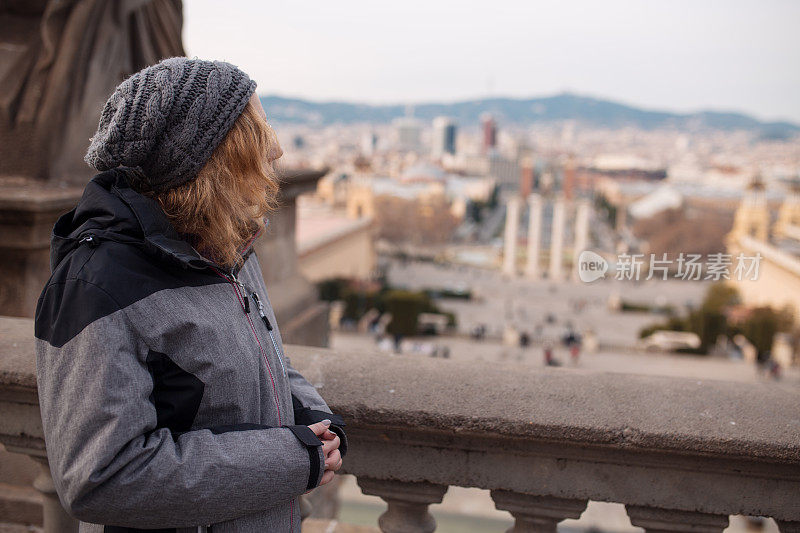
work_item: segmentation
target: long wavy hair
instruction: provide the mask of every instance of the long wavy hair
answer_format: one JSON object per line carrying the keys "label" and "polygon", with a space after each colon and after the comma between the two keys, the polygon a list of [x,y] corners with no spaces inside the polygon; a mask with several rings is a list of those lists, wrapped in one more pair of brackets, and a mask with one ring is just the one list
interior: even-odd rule
{"label": "long wavy hair", "polygon": [[272,162],[281,152],[275,133],[250,101],[194,180],[160,193],[144,193],[157,200],[175,228],[202,255],[229,270],[242,262],[241,251],[259,229],[264,229],[264,217],[276,208],[279,183]]}

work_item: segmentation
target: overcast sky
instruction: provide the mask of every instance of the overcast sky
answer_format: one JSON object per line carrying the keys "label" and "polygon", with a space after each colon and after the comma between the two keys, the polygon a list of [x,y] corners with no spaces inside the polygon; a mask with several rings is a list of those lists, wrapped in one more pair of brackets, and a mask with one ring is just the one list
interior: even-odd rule
{"label": "overcast sky", "polygon": [[489,96],[531,97],[567,91],[653,108],[680,111],[706,109],[743,111],[764,119],[788,119],[800,123],[800,0],[601,0],[537,2],[533,1],[343,0],[336,1],[242,0],[184,0],[184,42],[188,56],[231,61],[246,71],[258,82],[258,92],[323,100],[339,100],[378,103],[450,101]]}

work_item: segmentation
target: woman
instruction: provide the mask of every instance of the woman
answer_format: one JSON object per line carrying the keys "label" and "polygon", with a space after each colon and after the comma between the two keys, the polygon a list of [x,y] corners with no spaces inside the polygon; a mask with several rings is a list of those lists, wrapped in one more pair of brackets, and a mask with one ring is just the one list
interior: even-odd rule
{"label": "woman", "polygon": [[89,182],[77,207],[57,220],[52,237],[51,276],[37,304],[36,321],[38,386],[48,456],[56,489],[66,509],[81,521],[80,532],[117,532],[137,530],[239,532],[301,531],[297,496],[331,480],[347,448],[342,421],[288,361],[252,244],[264,227],[264,217],[276,204],[277,186],[272,164],[282,153],[247,74],[229,63],[172,58],[138,72],[119,85],[106,104],[85,160],[101,172]]}

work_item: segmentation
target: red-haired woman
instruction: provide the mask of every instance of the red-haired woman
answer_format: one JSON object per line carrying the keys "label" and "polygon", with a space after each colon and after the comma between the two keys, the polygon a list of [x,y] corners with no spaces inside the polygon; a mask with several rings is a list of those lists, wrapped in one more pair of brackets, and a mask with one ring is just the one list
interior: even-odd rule
{"label": "red-haired woman", "polygon": [[264,228],[264,216],[275,207],[278,187],[272,165],[282,153],[248,75],[229,63],[172,58],[138,72],[119,85],[106,104],[85,160],[100,172],[89,182],[77,207],[60,218],[53,229],[51,254],[52,275],[37,304],[36,321],[38,387],[49,462],[58,494],[68,511],[81,521],[81,532],[169,531],[258,532],[301,531],[297,496],[331,480],[341,466],[346,444],[342,421],[288,361],[252,243]]}

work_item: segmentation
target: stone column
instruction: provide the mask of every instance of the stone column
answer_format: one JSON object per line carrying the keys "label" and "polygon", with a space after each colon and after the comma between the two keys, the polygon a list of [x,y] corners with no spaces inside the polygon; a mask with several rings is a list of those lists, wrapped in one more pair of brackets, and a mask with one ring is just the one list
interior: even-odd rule
{"label": "stone column", "polygon": [[585,200],[579,200],[576,207],[575,228],[575,235],[573,255],[572,276],[574,281],[579,281],[578,270],[578,262],[580,253],[584,251],[588,244],[589,218],[589,203]]}
{"label": "stone column", "polygon": [[513,277],[516,273],[516,248],[518,229],[518,223],[520,207],[520,200],[516,197],[509,199],[506,205],[506,219],[504,239],[504,250],[503,273]]}
{"label": "stone column", "polygon": [[553,213],[550,254],[549,278],[553,281],[560,281],[562,277],[563,238],[565,223],[565,207],[563,197],[559,196],[554,200],[553,207]]}
{"label": "stone column", "polygon": [[719,533],[729,525],[729,517],[724,515],[709,514],[700,512],[664,509],[653,507],[626,505],[626,510],[632,524],[644,528],[647,533],[670,533],[675,532],[698,533]]}
{"label": "stone column", "polygon": [[528,234],[526,275],[530,278],[535,279],[539,277],[539,263],[541,232],[542,206],[542,200],[540,195],[536,194],[532,194],[528,197],[529,211],[529,225]]}
{"label": "stone column", "polygon": [[549,496],[537,496],[503,490],[491,490],[491,496],[497,509],[509,511],[515,519],[515,525],[506,533],[556,533],[558,523],[564,519],[573,518],[578,519],[587,506],[587,500],[568,499]]}
{"label": "stone column", "polygon": [[392,480],[386,480],[364,477],[358,477],[357,481],[364,494],[378,496],[387,502],[388,508],[379,519],[379,527],[383,533],[433,533],[436,528],[435,520],[428,510],[428,506],[433,503],[440,503],[447,489],[447,485],[440,485],[427,482],[407,482]]}

